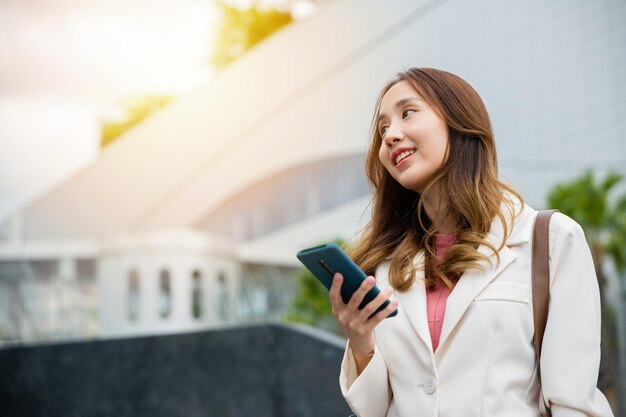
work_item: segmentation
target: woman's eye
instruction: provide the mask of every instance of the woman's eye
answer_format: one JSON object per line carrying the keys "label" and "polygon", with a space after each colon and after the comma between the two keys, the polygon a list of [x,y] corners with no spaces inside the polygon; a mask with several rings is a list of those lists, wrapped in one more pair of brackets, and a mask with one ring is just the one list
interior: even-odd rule
{"label": "woman's eye", "polygon": [[[416,112],[416,110],[412,109],[407,109],[402,112],[402,118],[404,118],[408,116],[407,113],[410,112]],[[388,126],[382,126],[379,131],[381,136],[385,136],[384,135]]]}

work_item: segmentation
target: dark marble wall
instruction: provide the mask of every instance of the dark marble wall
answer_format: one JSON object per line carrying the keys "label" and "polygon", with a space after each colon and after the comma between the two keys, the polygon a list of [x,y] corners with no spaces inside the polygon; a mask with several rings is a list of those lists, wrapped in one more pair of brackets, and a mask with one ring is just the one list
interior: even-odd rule
{"label": "dark marble wall", "polygon": [[297,326],[270,324],[184,334],[50,345],[31,347],[15,347],[0,350],[0,415],[16,417],[132,416],[171,417],[177,416],[270,417],[347,416],[351,413],[339,391],[338,376],[344,345],[340,338]]}

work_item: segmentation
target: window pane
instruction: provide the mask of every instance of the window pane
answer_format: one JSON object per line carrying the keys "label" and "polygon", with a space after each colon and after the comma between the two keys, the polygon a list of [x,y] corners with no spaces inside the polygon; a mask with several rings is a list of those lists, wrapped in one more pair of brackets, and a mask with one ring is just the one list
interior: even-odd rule
{"label": "window pane", "polygon": [[166,318],[170,315],[172,306],[171,291],[170,274],[168,270],[163,270],[160,274],[160,288],[159,309],[159,313],[162,318]]}
{"label": "window pane", "polygon": [[216,302],[217,310],[217,316],[219,321],[223,322],[228,320],[229,316],[229,304],[228,289],[226,275],[222,272],[218,274],[218,279],[217,304]]}
{"label": "window pane", "polygon": [[127,313],[129,320],[133,321],[137,321],[139,316],[139,276],[137,270],[131,270],[128,276],[128,285],[127,308]]}
{"label": "window pane", "polygon": [[192,315],[194,319],[201,319],[203,312],[203,296],[202,279],[200,271],[194,270],[192,277]]}

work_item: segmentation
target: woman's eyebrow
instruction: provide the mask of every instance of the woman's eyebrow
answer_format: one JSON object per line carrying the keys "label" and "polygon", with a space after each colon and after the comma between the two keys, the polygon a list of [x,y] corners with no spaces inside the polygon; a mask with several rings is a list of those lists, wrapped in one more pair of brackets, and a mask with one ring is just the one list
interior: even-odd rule
{"label": "woman's eyebrow", "polygon": [[[411,101],[422,101],[422,99],[418,97],[410,97],[399,100],[393,107],[398,108]],[[382,118],[386,117],[386,115],[384,114],[379,114],[376,124],[378,125],[380,122]]]}

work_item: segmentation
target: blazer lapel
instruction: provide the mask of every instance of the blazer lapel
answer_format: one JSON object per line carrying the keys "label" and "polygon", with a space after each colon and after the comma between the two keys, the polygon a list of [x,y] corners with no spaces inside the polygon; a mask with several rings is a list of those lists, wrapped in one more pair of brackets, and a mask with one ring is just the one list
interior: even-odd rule
{"label": "blazer lapel", "polygon": [[[446,344],[455,328],[476,296],[508,266],[518,257],[509,247],[529,242],[536,211],[527,206],[514,203],[515,212],[512,216],[504,214],[509,227],[506,238],[501,222],[494,218],[486,238],[497,249],[505,238],[507,244],[499,251],[500,262],[487,246],[481,244],[477,250],[488,257],[491,262],[485,260],[480,262],[484,266],[483,270],[472,269],[465,272],[462,276],[449,296],[447,302],[439,344],[435,356],[443,351],[442,347]],[[398,291],[393,294],[404,310],[410,323],[422,341],[432,354],[432,344],[428,322],[423,266],[424,258],[424,252],[420,251],[415,257],[413,262],[417,270],[414,284],[405,292]],[[503,203],[502,209],[505,213],[506,208]]]}
{"label": "blazer lapel", "polygon": [[[506,244],[499,252],[500,258],[499,265],[497,258],[489,248],[483,244],[478,247],[478,252],[488,256],[492,263],[485,261],[480,262],[484,267],[483,271],[475,269],[469,270],[463,274],[450,294],[447,303],[441,333],[440,340],[437,352],[440,352],[442,348],[453,331],[476,296],[502,271],[518,257]],[[486,237],[496,248],[501,244],[501,240],[490,234]]]}
{"label": "blazer lapel", "polygon": [[[419,337],[432,353],[432,341],[428,324],[425,285],[424,284],[424,271],[417,269],[415,283],[405,292],[396,291],[393,296],[398,300],[400,306],[404,311],[410,323],[415,330]],[[424,255],[423,250],[416,255],[413,262],[416,268],[422,267]]]}

